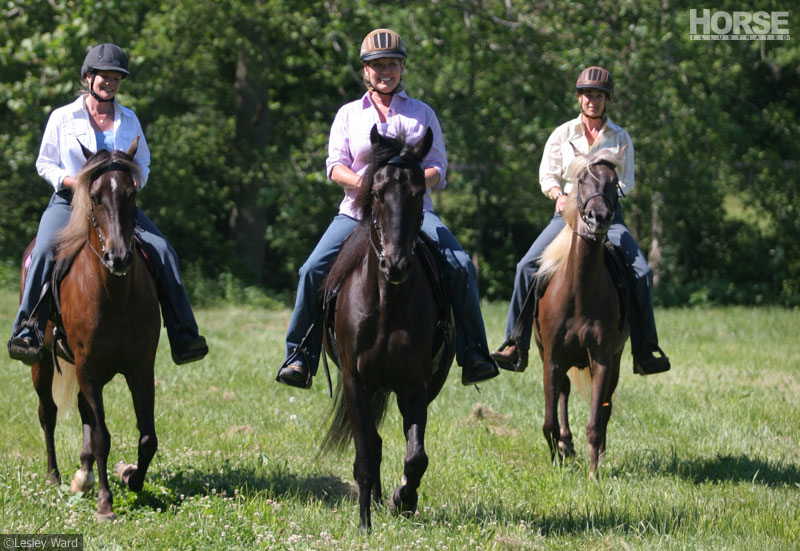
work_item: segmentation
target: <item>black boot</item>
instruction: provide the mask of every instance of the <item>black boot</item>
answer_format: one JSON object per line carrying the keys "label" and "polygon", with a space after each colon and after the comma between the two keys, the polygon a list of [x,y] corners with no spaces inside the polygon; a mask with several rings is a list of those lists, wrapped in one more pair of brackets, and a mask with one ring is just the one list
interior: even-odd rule
{"label": "black boot", "polygon": [[[650,351],[634,355],[633,360],[633,367],[634,373],[641,375],[649,375],[668,371],[671,366],[668,358],[658,345],[653,345]],[[658,352],[658,356],[654,355]]]}
{"label": "black boot", "polygon": [[16,333],[8,342],[8,349],[9,355],[12,359],[21,361],[27,365],[32,365],[38,362],[42,355],[43,348],[42,341],[35,329],[31,328],[24,328]]}
{"label": "black boot", "polygon": [[185,364],[200,360],[206,356],[208,352],[208,347],[204,337],[188,330],[183,330],[175,333],[177,334],[171,340],[171,354],[174,362],[178,365]]}
{"label": "black boot", "polygon": [[462,384],[466,386],[472,385],[496,377],[499,373],[499,369],[493,360],[489,356],[474,351],[473,353],[462,368]]}
{"label": "black boot", "polygon": [[306,366],[298,362],[288,364],[284,363],[279,370],[276,379],[277,381],[297,388],[306,389],[311,388],[312,378],[308,369]]}

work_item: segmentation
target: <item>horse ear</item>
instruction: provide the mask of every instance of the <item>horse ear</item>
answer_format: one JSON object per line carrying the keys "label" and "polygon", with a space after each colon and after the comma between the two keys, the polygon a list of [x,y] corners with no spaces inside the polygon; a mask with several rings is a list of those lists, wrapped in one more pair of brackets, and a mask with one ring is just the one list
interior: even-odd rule
{"label": "horse ear", "polygon": [[131,143],[126,153],[130,158],[134,158],[138,148],[138,144],[140,136],[137,135]]}
{"label": "horse ear", "polygon": [[430,150],[432,146],[433,138],[433,134],[432,130],[429,126],[423,138],[423,139],[418,142],[414,148],[415,153],[419,159],[424,159]]}
{"label": "horse ear", "polygon": [[625,151],[627,148],[628,144],[626,143],[618,150],[617,155],[621,160],[623,156]]}
{"label": "horse ear", "polygon": [[372,146],[373,146],[377,145],[380,141],[381,137],[379,132],[378,131],[377,124],[374,124],[370,132],[370,139]]}
{"label": "horse ear", "polygon": [[573,142],[569,142],[571,147],[572,147],[573,152],[576,157],[580,155],[582,155],[581,154],[576,147]]}
{"label": "horse ear", "polygon": [[86,160],[87,160],[93,156],[94,154],[81,143],[80,140],[77,140],[80,146],[84,156]]}

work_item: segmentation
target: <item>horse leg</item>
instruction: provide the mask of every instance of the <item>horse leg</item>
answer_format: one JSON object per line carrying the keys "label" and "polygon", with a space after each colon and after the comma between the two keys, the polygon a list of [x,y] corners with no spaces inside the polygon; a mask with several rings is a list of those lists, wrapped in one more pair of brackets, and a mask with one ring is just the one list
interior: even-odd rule
{"label": "horse leg", "polygon": [[53,369],[52,359],[45,353],[40,360],[32,366],[32,377],[35,390],[39,398],[39,404],[38,413],[40,422],[45,438],[47,462],[47,481],[56,485],[60,484],[60,473],[57,466],[54,438],[54,434],[57,418],[57,408],[52,395]]}
{"label": "horse leg", "polygon": [[371,529],[371,516],[370,501],[379,475],[375,469],[374,444],[371,440],[376,431],[374,421],[370,415],[369,400],[353,376],[347,373],[346,368],[343,368],[343,388],[345,400],[349,414],[355,449],[355,458],[353,466],[353,475],[359,490],[359,500],[360,530],[365,532]]}
{"label": "horse leg", "polygon": [[550,450],[551,464],[555,461],[558,446],[560,429],[559,427],[557,410],[558,404],[558,397],[560,393],[560,379],[558,366],[549,361],[543,362],[543,383],[545,402],[545,411],[543,427],[543,433]]}
{"label": "horse leg", "polygon": [[95,476],[93,471],[94,459],[91,442],[91,438],[94,421],[94,417],[89,406],[82,393],[78,393],[78,407],[82,423],[83,442],[80,455],[81,465],[80,469],[76,472],[69,488],[73,495],[79,491],[85,492],[89,490],[93,487],[95,480]]}
{"label": "horse leg", "polygon": [[615,359],[613,368],[609,370],[610,375],[607,385],[603,385],[605,389],[604,393],[605,397],[601,406],[602,418],[601,416],[602,438],[600,444],[599,455],[601,460],[606,448],[607,425],[610,419],[613,407],[612,397],[618,383],[619,375],[619,366],[621,355],[620,353]]}
{"label": "horse leg", "polygon": [[597,468],[600,454],[605,437],[605,428],[608,418],[603,410],[607,408],[603,405],[607,403],[610,411],[610,402],[606,402],[606,389],[609,372],[608,365],[598,362],[593,362],[592,369],[592,395],[589,418],[586,428],[586,435],[590,450],[590,462],[589,477],[593,479]]}
{"label": "horse leg", "polygon": [[98,491],[96,519],[100,521],[110,520],[115,518],[112,508],[113,500],[108,481],[107,462],[110,446],[110,436],[105,421],[105,415],[102,397],[102,388],[96,383],[86,383],[81,376],[82,370],[78,370],[81,393],[85,396],[92,420],[91,427],[91,450],[97,464]]}
{"label": "horse leg", "polygon": [[418,500],[418,489],[422,477],[427,469],[429,460],[424,448],[424,436],[427,419],[427,397],[424,385],[417,385],[397,394],[397,402],[403,418],[404,432],[407,442],[407,451],[404,462],[404,472],[401,485],[394,490],[390,504],[392,512],[409,516],[416,511]]}
{"label": "horse leg", "polygon": [[561,459],[568,457],[573,457],[575,454],[572,434],[569,423],[568,406],[568,402],[571,389],[571,384],[568,376],[563,376],[561,384],[561,390],[559,394],[560,418],[561,423],[560,427],[558,447],[558,452]]}
{"label": "horse leg", "polygon": [[152,369],[149,373],[127,378],[128,386],[133,398],[134,408],[140,435],[138,447],[138,458],[136,464],[127,464],[120,462],[115,467],[115,471],[126,484],[131,491],[138,492],[142,489],[145,475],[158,446],[154,423],[154,386]]}

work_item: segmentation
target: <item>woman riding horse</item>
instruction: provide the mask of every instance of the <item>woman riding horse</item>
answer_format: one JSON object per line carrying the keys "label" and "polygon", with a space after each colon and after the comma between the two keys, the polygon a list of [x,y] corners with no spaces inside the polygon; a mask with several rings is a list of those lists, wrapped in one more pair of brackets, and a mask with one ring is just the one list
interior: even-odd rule
{"label": "woman riding horse", "polygon": [[312,375],[316,373],[322,342],[321,305],[318,292],[345,239],[357,225],[362,213],[354,206],[361,185],[371,147],[370,131],[376,124],[381,135],[394,137],[403,133],[410,144],[419,141],[428,127],[433,130],[433,146],[423,161],[426,188],[423,207],[424,215],[421,230],[434,242],[441,259],[446,282],[449,287],[456,322],[457,338],[456,348],[457,360],[462,367],[462,384],[471,385],[498,375],[498,370],[490,356],[480,309],[476,272],[469,256],[434,212],[429,190],[433,187],[440,189],[445,187],[447,159],[441,128],[433,109],[421,101],[411,98],[403,91],[402,82],[407,49],[398,33],[388,29],[377,29],[370,32],[362,42],[360,57],[363,64],[363,77],[367,90],[363,97],[342,107],[337,114],[331,128],[327,164],[328,177],[343,187],[345,195],[336,215],[314,250],[300,270],[297,297],[286,340],[286,359],[276,376],[279,382],[302,388],[310,388]]}
{"label": "woman riding horse", "polygon": [[[141,176],[137,183],[139,190],[145,186],[148,178],[150,155],[140,122],[134,112],[118,103],[115,99],[122,81],[129,74],[128,59],[124,51],[117,45],[106,43],[93,47],[86,56],[81,69],[81,78],[87,90],[73,102],[54,111],[49,118],[43,137],[36,165],[39,174],[54,187],[55,192],[42,216],[27,270],[27,275],[19,309],[8,345],[10,356],[31,366],[42,356],[43,334],[50,312],[50,299],[46,287],[53,269],[55,235],[67,224],[70,214],[70,203],[77,175],[85,163],[83,146],[94,152],[101,150],[125,150],[139,136],[135,159],[141,167]],[[155,267],[159,299],[175,363],[182,364],[202,359],[208,351],[205,339],[201,336],[180,278],[177,254],[158,229],[141,210],[137,209],[137,233]]]}
{"label": "woman riding horse", "polygon": [[[565,225],[562,215],[569,194],[573,192],[574,183],[567,179],[567,169],[577,153],[589,154],[605,148],[622,154],[623,168],[619,179],[622,192],[628,192],[634,187],[634,150],[629,134],[608,117],[606,108],[613,94],[613,81],[609,72],[601,67],[588,67],[580,73],[576,83],[576,92],[581,112],[577,118],[561,125],[552,133],[546,143],[539,173],[542,192],[556,202],[554,216],[517,265],[513,292],[508,314],[505,343],[491,355],[501,367],[514,371],[523,371],[527,364],[533,318],[533,299],[531,291],[543,251]],[[643,376],[670,370],[670,361],[659,347],[652,302],[652,270],[625,223],[621,203],[617,202],[613,220],[607,238],[622,254],[631,277],[633,302],[630,314],[630,325],[634,372]]]}

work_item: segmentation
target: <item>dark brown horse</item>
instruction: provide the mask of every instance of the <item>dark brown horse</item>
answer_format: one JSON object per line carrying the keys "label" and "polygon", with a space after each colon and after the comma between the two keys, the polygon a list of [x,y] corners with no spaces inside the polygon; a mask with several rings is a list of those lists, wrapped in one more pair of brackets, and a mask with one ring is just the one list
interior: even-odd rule
{"label": "dark brown horse", "polygon": [[[620,302],[616,288],[605,263],[606,248],[605,241],[617,203],[618,178],[615,168],[619,166],[622,152],[616,154],[607,149],[591,155],[578,155],[569,170],[578,179],[562,215],[567,225],[545,251],[537,277],[548,284],[539,304],[535,336],[543,364],[543,380],[545,399],[544,435],[548,442],[552,460],[575,454],[568,419],[568,403],[570,383],[567,373],[571,367],[588,368],[591,379],[590,413],[586,434],[590,449],[590,476],[594,475],[600,457],[605,450],[607,426],[612,410],[612,395],[618,382],[621,355],[628,336],[627,326],[620,324]],[[560,402],[561,426],[557,415]]]}
{"label": "dark brown horse", "polygon": [[[46,351],[40,361],[32,366],[33,383],[40,400],[39,417],[45,435],[49,481],[59,484],[60,476],[55,456],[54,433],[58,408],[54,398],[60,384],[67,384],[69,374],[76,378],[79,389],[78,405],[83,427],[83,443],[80,468],[70,485],[73,492],[89,490],[94,484],[93,465],[96,460],[99,480],[97,519],[104,520],[114,517],[107,473],[110,439],[105,420],[102,389],[118,372],[124,376],[131,392],[139,431],[138,465],[117,465],[118,473],[132,491],[142,489],[144,476],[157,447],[154,423],[154,363],[160,328],[160,316],[155,283],[143,259],[134,249],[138,166],[133,160],[138,144],[138,137],[126,152],[102,150],[95,155],[84,149],[87,161],[74,186],[70,220],[58,237],[57,262],[72,262],[59,287],[62,320],[68,343],[74,355],[74,366],[61,363],[65,377],[56,376],[57,388],[51,389],[55,373],[53,356]],[[45,347],[51,351],[54,346],[51,321],[45,332]]]}
{"label": "dark brown horse", "polygon": [[415,248],[423,216],[423,202],[426,186],[421,162],[431,147],[432,133],[430,128],[418,144],[410,146],[402,139],[383,138],[374,126],[371,133],[372,153],[370,164],[363,178],[364,188],[358,200],[364,218],[345,242],[324,286],[328,291],[341,285],[336,304],[335,322],[336,350],[332,351],[326,338],[326,348],[332,356],[338,355],[341,372],[333,421],[323,443],[323,450],[345,447],[352,437],[355,445],[354,477],[358,487],[361,530],[368,530],[371,525],[370,501],[381,502],[380,466],[382,455],[382,441],[377,429],[386,410],[389,394],[394,391],[402,417],[407,446],[402,483],[393,491],[390,506],[395,513],[410,514],[416,510],[418,498],[417,489],[428,464],[424,443],[428,405],[437,395],[445,382],[452,360],[452,351],[441,362],[433,359],[439,314],[432,285]]}

